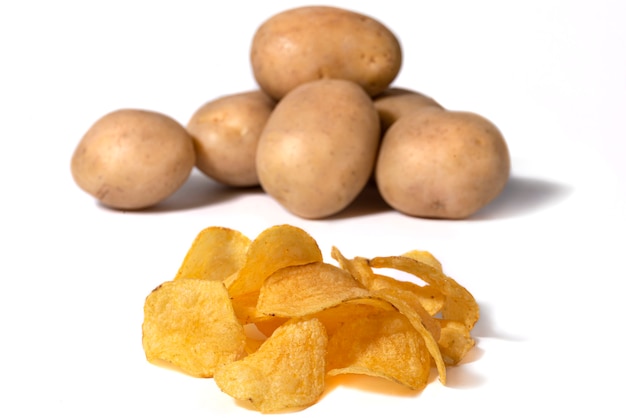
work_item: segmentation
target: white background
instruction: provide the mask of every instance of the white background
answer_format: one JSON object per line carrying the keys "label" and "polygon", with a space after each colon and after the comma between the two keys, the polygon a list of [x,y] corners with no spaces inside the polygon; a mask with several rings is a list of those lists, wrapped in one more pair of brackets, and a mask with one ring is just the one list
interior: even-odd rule
{"label": "white background", "polygon": [[2,201],[0,222],[0,416],[141,416],[160,417],[255,416],[220,392],[210,380],[196,379],[146,363],[141,346],[142,300],[156,285],[173,277],[196,233],[210,225],[229,226],[252,237],[271,225],[288,222],[308,230],[328,258],[331,245],[336,245],[348,256],[394,255],[415,248],[430,250],[442,261],[446,272],[468,288],[482,305],[482,316],[474,331],[478,344],[463,365],[449,370],[449,387],[434,381],[418,395],[368,383],[334,388],[317,404],[298,416],[369,413],[402,416],[518,416],[539,415],[624,416],[624,258],[625,210],[626,3],[615,0],[573,1],[338,1],[330,3],[374,16],[391,28],[402,42],[405,60],[395,85],[422,91],[450,109],[475,111],[492,120],[506,136],[512,157],[512,177],[502,196],[470,220],[441,221],[410,218],[389,210],[371,189],[343,213],[331,219],[307,221],[293,217],[260,191],[241,192],[221,188],[196,172],[179,192],[155,209],[135,214],[106,210],[74,185],[68,168],[71,155],[82,135],[97,118],[117,108],[136,107],[164,112],[184,124],[199,105],[218,96],[256,88],[248,60],[249,43],[258,25],[272,14],[305,3],[297,1],[112,1],[1,2],[0,8],[0,160]]}

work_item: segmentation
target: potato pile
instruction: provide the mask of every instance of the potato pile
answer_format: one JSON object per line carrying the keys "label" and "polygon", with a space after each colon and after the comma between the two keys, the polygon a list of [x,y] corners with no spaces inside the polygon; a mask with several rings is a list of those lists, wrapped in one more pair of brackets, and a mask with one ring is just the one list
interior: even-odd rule
{"label": "potato pile", "polygon": [[259,186],[291,213],[307,219],[326,218],[340,212],[350,205],[370,181],[374,181],[383,199],[395,210],[414,217],[457,219],[469,217],[494,199],[506,185],[510,172],[509,151],[503,135],[492,122],[475,113],[448,110],[431,98],[412,89],[392,86],[401,68],[403,52],[398,40],[391,30],[375,19],[349,10],[326,6],[307,6],[287,10],[272,16],[260,25],[251,41],[250,64],[259,90],[239,92],[213,99],[196,110],[185,127],[163,114],[124,108],[106,115],[94,124],[80,142],[72,158],[72,173],[77,184],[104,204],[113,208],[129,210],[152,206],[169,196],[185,181],[194,167],[212,179],[229,186],[241,188]]}

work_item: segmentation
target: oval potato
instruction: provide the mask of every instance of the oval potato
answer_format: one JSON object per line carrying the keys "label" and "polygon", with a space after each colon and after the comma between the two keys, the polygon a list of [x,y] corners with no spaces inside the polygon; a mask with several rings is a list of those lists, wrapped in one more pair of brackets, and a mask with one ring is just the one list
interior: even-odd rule
{"label": "oval potato", "polygon": [[195,163],[195,152],[192,139],[183,126],[170,117],[157,112],[135,109],[121,109],[104,115],[89,128],[77,146],[71,160],[71,173],[78,186],[103,204],[112,208],[131,210],[145,208],[154,205],[174,193],[187,179]]}
{"label": "oval potato", "polygon": [[406,115],[395,122],[383,137],[378,157],[375,178],[382,197],[390,206],[403,213],[418,217],[456,219],[467,218],[489,203],[502,191],[508,180],[510,172],[510,157],[504,138],[496,126],[482,116],[470,112],[444,111],[433,108]]}
{"label": "oval potato", "polygon": [[258,28],[253,38],[250,54],[253,74],[261,88],[274,98],[279,99],[295,87],[305,82],[323,78],[337,78],[351,80],[362,86],[372,97],[386,89],[399,73],[402,62],[402,52],[400,44],[395,35],[382,23],[370,17],[341,8],[325,6],[306,6],[284,11],[271,17]]}
{"label": "oval potato", "polygon": [[206,103],[193,114],[187,125],[187,129],[193,138],[197,156],[196,165],[199,170],[209,177],[219,182],[230,186],[239,187],[257,186],[259,184],[256,169],[256,150],[259,137],[275,105],[275,101],[261,91],[249,91],[220,97]]}
{"label": "oval potato", "polygon": [[380,126],[378,116],[371,99],[360,86],[347,80],[325,79],[305,83],[293,90],[279,102],[269,119],[259,141],[257,153],[257,169],[262,188],[292,213],[305,218],[324,218],[341,211],[353,201],[366,184],[373,172],[380,136]]}

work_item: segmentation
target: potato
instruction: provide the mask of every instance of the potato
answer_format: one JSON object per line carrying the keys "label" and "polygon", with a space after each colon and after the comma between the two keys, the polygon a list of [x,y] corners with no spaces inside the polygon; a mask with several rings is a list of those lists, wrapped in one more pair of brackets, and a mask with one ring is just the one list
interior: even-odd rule
{"label": "potato", "polygon": [[259,141],[257,152],[257,169],[260,183],[264,190],[292,213],[305,218],[322,218],[335,214],[349,205],[364,187],[373,172],[380,136],[380,125],[378,115],[371,99],[360,86],[351,81],[334,79],[322,79],[303,84],[293,90],[278,103],[267,123]]}
{"label": "potato", "polygon": [[91,126],[80,141],[71,159],[71,172],[77,185],[105,205],[112,208],[130,210],[145,208],[156,204],[172,194],[185,182],[194,166],[195,160],[195,153],[192,139],[183,126],[168,116],[156,112],[136,109],[120,109],[104,115]]}
{"label": "potato", "polygon": [[219,182],[230,186],[239,187],[257,186],[259,184],[256,169],[256,150],[260,134],[275,105],[275,101],[261,91],[249,91],[221,97],[206,103],[193,114],[187,125],[187,129],[194,139],[197,159],[195,164],[199,170],[209,177]]}
{"label": "potato", "polygon": [[397,120],[404,115],[418,110],[433,107],[443,109],[440,104],[430,97],[413,90],[402,88],[393,87],[387,89],[383,92],[374,98],[374,103],[379,115],[381,122],[381,132],[383,133]]}
{"label": "potato", "polygon": [[382,197],[393,208],[408,215],[430,218],[460,219],[468,217],[486,205],[502,191],[510,175],[510,159],[508,149],[501,132],[490,121],[479,115],[470,112],[448,111],[433,108],[410,113],[397,120],[384,135],[380,148],[375,174],[375,179]]}
{"label": "potato", "polygon": [[273,16],[260,25],[253,37],[250,54],[253,73],[260,87],[271,96],[278,99],[297,86],[305,82],[325,78],[339,78],[353,81],[360,85],[372,96],[384,91],[399,73],[402,61],[402,51],[398,39],[384,24],[370,17],[340,8],[324,6],[305,6],[284,11]]}

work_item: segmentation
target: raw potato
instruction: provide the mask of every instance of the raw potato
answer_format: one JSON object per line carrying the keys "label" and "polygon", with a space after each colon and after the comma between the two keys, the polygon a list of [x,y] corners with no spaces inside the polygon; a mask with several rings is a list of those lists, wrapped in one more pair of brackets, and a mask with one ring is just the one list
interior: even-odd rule
{"label": "raw potato", "polygon": [[195,163],[195,153],[192,139],[183,126],[169,116],[152,111],[133,109],[122,109],[107,114],[94,123],[79,142],[71,161],[71,172],[77,185],[105,205],[112,208],[131,210],[145,208],[156,204],[172,194],[186,181]]}
{"label": "raw potato", "polygon": [[251,45],[251,59],[253,74],[261,88],[274,98],[279,99],[295,87],[305,82],[323,78],[336,78],[350,80],[360,84],[372,97],[386,89],[399,73],[402,62],[402,51],[399,42],[394,34],[380,22],[368,16],[339,8],[323,6],[307,6],[284,11],[275,15],[263,23],[256,31]]}
{"label": "raw potato", "polygon": [[440,109],[444,108],[432,98],[416,91],[402,88],[393,87],[386,90],[382,93],[374,98],[374,104],[379,114],[381,122],[381,132],[384,134],[391,125],[402,116],[415,111],[432,107]]}
{"label": "raw potato", "polygon": [[349,205],[361,191],[372,174],[380,138],[380,124],[378,115],[371,99],[359,85],[346,80],[324,79],[303,84],[292,91],[279,102],[269,119],[259,141],[257,153],[257,167],[260,183],[264,190],[292,213],[304,218],[324,218],[339,212]]}
{"label": "raw potato", "polygon": [[502,191],[508,180],[510,172],[510,157],[504,138],[496,126],[482,116],[470,112],[448,111],[433,108],[415,112],[399,119],[391,126],[383,138],[378,158],[375,176],[378,187],[384,200],[396,210],[412,216],[431,218],[460,219],[469,217],[490,202]]}
{"label": "raw potato", "polygon": [[193,138],[197,156],[196,166],[204,174],[217,181],[230,186],[239,187],[258,186],[258,180],[255,163],[257,143],[262,130],[275,105],[275,101],[261,91],[250,91],[221,97],[204,104],[192,116],[187,125],[187,129]]}

